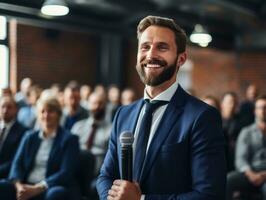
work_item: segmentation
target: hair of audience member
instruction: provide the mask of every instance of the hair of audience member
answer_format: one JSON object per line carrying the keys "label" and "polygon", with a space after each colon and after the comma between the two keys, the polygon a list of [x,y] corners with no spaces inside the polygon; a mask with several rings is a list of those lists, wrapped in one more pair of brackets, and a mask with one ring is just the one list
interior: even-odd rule
{"label": "hair of audience member", "polygon": [[39,110],[43,108],[44,107],[46,107],[51,110],[56,112],[60,118],[62,114],[62,111],[61,106],[59,102],[56,98],[57,97],[49,96],[51,97],[45,96],[41,97],[43,98],[39,98],[39,100],[37,102],[37,110]]}
{"label": "hair of audience member", "polygon": [[259,95],[255,100],[256,103],[258,100],[265,100],[266,102],[266,94],[261,94],[263,95]]}
{"label": "hair of audience member", "polygon": [[80,89],[80,86],[78,82],[74,80],[71,81],[66,85],[65,90],[68,89],[70,89],[72,91],[78,91],[79,93]]}

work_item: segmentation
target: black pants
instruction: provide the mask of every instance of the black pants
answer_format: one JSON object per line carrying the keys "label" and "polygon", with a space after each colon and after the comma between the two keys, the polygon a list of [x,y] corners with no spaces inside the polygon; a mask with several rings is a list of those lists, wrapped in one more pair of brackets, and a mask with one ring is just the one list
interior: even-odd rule
{"label": "black pants", "polygon": [[263,197],[263,200],[266,200],[266,183],[263,184],[259,187],[253,185],[248,179],[245,175],[244,173],[233,171],[234,172],[230,172],[227,176],[227,185],[226,196],[226,200],[232,200],[233,198],[233,193],[236,191],[243,192],[241,193],[256,192],[261,192]]}

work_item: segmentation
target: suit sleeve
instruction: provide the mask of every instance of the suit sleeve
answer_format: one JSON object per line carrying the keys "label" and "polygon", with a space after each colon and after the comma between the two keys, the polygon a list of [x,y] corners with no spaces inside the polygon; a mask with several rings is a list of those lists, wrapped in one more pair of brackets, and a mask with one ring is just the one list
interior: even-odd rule
{"label": "suit sleeve", "polygon": [[250,157],[249,159],[250,151],[250,141],[249,132],[247,128],[246,128],[242,130],[237,140],[236,149],[235,163],[237,170],[242,171],[240,172],[245,172],[246,170],[251,169],[250,162],[249,163]]}
{"label": "suit sleeve", "polygon": [[109,142],[109,147],[103,164],[100,171],[100,174],[97,180],[97,189],[100,199],[101,200],[106,200],[108,195],[108,191],[111,187],[115,179],[119,179],[120,178],[119,171],[119,166],[117,150],[117,136],[118,132],[116,127],[119,113],[120,113],[120,108],[119,108],[114,119],[112,128],[111,135]]}
{"label": "suit sleeve", "polygon": [[77,172],[77,171],[79,164],[79,148],[78,137],[74,135],[70,135],[65,142],[64,152],[62,162],[60,168],[60,170],[52,175],[46,178],[45,181],[49,187],[61,185],[63,186],[70,185],[75,181],[74,178]]}
{"label": "suit sleeve", "polygon": [[30,137],[32,133],[28,132],[29,133],[25,133],[25,135],[24,135],[17,151],[13,162],[11,168],[8,179],[9,178],[11,180],[21,180],[21,182],[24,178],[25,174],[24,162],[25,156],[27,156],[25,152],[26,152],[26,149],[29,143]]}
{"label": "suit sleeve", "polygon": [[200,114],[195,121],[192,128],[190,139],[191,143],[191,170],[192,186],[191,191],[186,193],[180,194],[164,194],[166,195],[146,194],[145,196],[145,200],[214,200],[224,200],[226,177],[225,144],[221,126],[221,118],[217,111],[213,109],[209,108]]}

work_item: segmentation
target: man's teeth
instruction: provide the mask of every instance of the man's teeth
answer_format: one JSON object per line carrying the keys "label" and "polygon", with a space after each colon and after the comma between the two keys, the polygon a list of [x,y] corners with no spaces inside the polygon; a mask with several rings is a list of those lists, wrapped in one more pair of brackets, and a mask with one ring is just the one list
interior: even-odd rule
{"label": "man's teeth", "polygon": [[154,64],[147,64],[146,67],[151,68],[160,68],[161,66],[162,65]]}

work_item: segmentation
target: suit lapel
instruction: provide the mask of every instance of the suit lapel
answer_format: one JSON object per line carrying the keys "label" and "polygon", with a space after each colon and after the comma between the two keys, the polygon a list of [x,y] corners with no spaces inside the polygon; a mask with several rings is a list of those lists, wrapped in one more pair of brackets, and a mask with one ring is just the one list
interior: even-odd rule
{"label": "suit lapel", "polygon": [[141,181],[139,182],[142,182],[145,177],[148,173],[153,164],[160,149],[162,145],[171,131],[171,130],[176,122],[177,122],[180,115],[182,113],[184,108],[183,108],[185,101],[187,95],[181,87],[182,86],[178,86],[178,88],[176,92],[169,103],[168,107],[167,107],[153,138],[149,147],[141,176]]}
{"label": "suit lapel", "polygon": [[39,131],[36,132],[32,133],[33,134],[34,134],[32,141],[32,147],[28,150],[31,150],[27,152],[28,154],[28,156],[27,156],[29,160],[28,162],[30,167],[28,168],[31,169],[31,168],[34,164],[34,163],[38,149],[39,149],[41,143],[41,139],[39,137]]}
{"label": "suit lapel", "polygon": [[[118,152],[118,158],[121,158],[121,145],[119,141],[119,139],[121,132],[126,131],[130,131],[129,132],[134,134],[138,119],[141,109],[144,103],[144,101],[143,99],[138,101],[132,112],[127,113],[126,112],[127,116],[123,118],[125,119],[129,119],[129,121],[125,123],[123,123],[123,127],[122,130],[119,134],[117,138],[118,149],[117,154]],[[119,159],[119,165],[120,177],[122,177],[121,159]],[[135,174],[134,172],[133,174]]]}
{"label": "suit lapel", "polygon": [[132,116],[131,114],[130,118],[132,121],[132,123],[129,123],[129,129],[133,134],[135,131],[135,130],[137,123],[140,112],[142,107],[144,103],[144,100],[143,99],[139,101],[136,108],[136,112],[132,112]]}
{"label": "suit lapel", "polygon": [[17,122],[15,122],[10,129],[6,138],[3,144],[2,148],[0,152],[5,152],[3,151],[9,150],[10,147],[13,148],[15,147],[13,146],[15,142],[16,141],[18,136],[17,137],[16,131],[18,124],[17,126]]}
{"label": "suit lapel", "polygon": [[[63,136],[62,129],[60,128],[58,128],[55,138],[53,143],[52,148],[50,152],[47,166],[52,166],[53,161],[56,157],[56,155],[58,151],[60,148],[61,143],[63,138],[61,137]],[[49,171],[48,167],[47,169],[47,172],[46,173],[50,172]]]}

